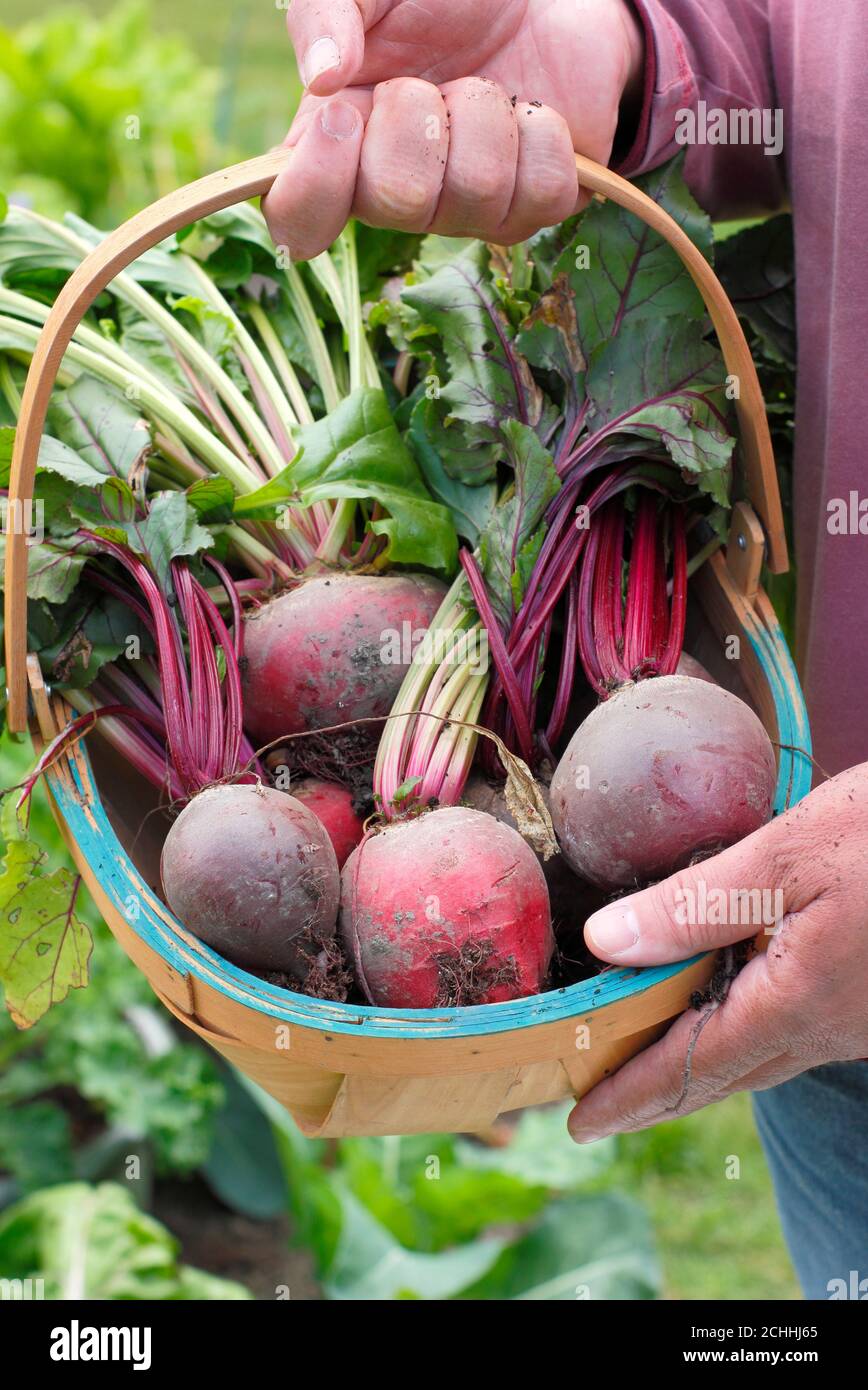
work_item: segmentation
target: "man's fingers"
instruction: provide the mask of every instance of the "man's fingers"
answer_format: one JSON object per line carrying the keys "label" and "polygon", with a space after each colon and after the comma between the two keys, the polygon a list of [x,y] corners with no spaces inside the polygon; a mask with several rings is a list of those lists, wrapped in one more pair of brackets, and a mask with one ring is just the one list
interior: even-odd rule
{"label": "man's fingers", "polygon": [[427,231],[437,209],[447,163],[449,140],[446,106],[438,88],[417,78],[400,78],[380,85],[374,90],[373,107],[364,139],[354,211],[361,220],[373,226],[409,231]]}
{"label": "man's fingers", "polygon": [[332,95],[353,82],[363,63],[365,44],[365,29],[377,19],[377,11],[385,12],[391,5],[380,0],[292,0],[287,15],[287,25],[294,47],[301,77],[307,89],[317,95]]}
{"label": "man's fingers", "polygon": [[779,832],[772,823],[722,853],[682,871],[652,887],[620,899],[592,915],[585,924],[585,938],[590,950],[602,959],[624,965],[650,965],[673,962],[714,947],[734,944],[763,932],[776,930],[794,905],[787,901]]}
{"label": "man's fingers", "polygon": [[449,154],[442,193],[431,230],[446,236],[476,236],[484,240],[496,240],[498,231],[504,224],[513,201],[518,161],[518,128],[510,99],[502,87],[486,79],[476,77],[447,83],[441,88],[449,116]]}
{"label": "man's fingers", "polygon": [[[330,97],[320,97],[305,93],[300,103],[284,143],[287,147],[291,148],[297,145],[302,135],[322,110],[323,106],[334,99]],[[366,87],[351,87],[340,91],[339,100],[347,102],[355,106],[366,125],[370,116],[372,107],[372,91]]]}
{"label": "man's fingers", "polygon": [[525,240],[544,227],[556,225],[580,209],[589,199],[580,193],[571,136],[566,122],[558,112],[537,102],[518,101],[514,109],[519,142],[516,180],[511,208],[497,235],[498,243],[509,245]]}
{"label": "man's fingers", "polygon": [[286,247],[292,260],[308,260],[327,249],[336,239],[349,219],[353,202],[364,130],[364,120],[356,103],[343,99],[332,99],[317,105],[293,132],[286,165],[261,205],[276,246]]}
{"label": "man's fingers", "polygon": [[[613,1133],[630,1132],[697,1110],[745,1087],[748,1076],[759,1075],[785,1051],[785,1029],[777,1027],[769,998],[765,958],[759,957],[750,962],[733,983],[725,1003],[706,1016],[701,1031],[695,1032],[704,1015],[692,1009],[676,1020],[664,1037],[591,1091],[577,1104],[568,1121],[571,1136],[579,1142],[589,1142]],[[686,1070],[690,1051],[689,1077]]]}

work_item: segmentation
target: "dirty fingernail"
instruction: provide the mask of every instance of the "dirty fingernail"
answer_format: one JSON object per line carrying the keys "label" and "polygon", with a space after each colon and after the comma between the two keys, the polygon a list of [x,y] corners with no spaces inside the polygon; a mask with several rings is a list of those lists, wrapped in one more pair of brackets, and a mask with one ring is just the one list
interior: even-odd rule
{"label": "dirty fingernail", "polygon": [[622,955],[638,944],[639,938],[639,922],[635,911],[625,904],[616,903],[593,914],[586,923],[585,936],[590,949],[605,958]]}
{"label": "dirty fingernail", "polygon": [[321,37],[313,42],[308,49],[303,63],[304,84],[309,87],[320,75],[339,66],[341,59],[340,51],[335,41],[330,37]]}

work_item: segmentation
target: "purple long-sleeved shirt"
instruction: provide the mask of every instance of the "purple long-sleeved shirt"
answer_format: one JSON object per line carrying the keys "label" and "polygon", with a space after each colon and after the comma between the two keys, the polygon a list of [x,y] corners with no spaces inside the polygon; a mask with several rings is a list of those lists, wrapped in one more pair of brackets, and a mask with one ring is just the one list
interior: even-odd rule
{"label": "purple long-sleeved shirt", "polygon": [[[817,760],[830,774],[868,758],[868,313],[868,0],[632,0],[645,28],[647,61],[644,104],[637,138],[621,170],[632,175],[663,162],[678,151],[679,112],[687,108],[783,110],[783,155],[768,156],[759,144],[688,146],[686,173],[695,196],[712,215],[731,217],[777,210],[789,203],[794,214],[799,352],[794,507],[799,598],[798,658],[812,722]],[[858,524],[847,534],[829,533],[829,504],[842,499]]]}

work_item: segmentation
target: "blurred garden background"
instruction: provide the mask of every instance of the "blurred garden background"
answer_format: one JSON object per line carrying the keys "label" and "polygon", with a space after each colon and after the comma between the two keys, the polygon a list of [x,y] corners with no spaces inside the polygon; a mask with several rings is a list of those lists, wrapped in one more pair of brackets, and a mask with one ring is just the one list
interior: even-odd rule
{"label": "blurred garden background", "polygon": [[[772,1193],[746,1095],[652,1132],[578,1149],[565,1136],[565,1107],[526,1114],[506,1145],[440,1137],[308,1144],[268,1098],[253,1092],[155,1005],[146,982],[120,952],[90,905],[81,907],[97,934],[92,983],[23,1034],[0,1014],[0,1279],[43,1277],[47,1297],[146,1298],[575,1298],[590,1288],[593,1297],[695,1299],[792,1299],[799,1295],[777,1224]],[[280,0],[179,6],[166,0],[116,6],[96,0],[74,7],[4,0],[0,44],[0,192],[56,217],[70,210],[106,228],[185,180],[280,142],[300,92]],[[1,784],[20,782],[32,759],[30,747],[3,736]],[[36,798],[32,833],[59,865],[64,852],[43,798]]]}

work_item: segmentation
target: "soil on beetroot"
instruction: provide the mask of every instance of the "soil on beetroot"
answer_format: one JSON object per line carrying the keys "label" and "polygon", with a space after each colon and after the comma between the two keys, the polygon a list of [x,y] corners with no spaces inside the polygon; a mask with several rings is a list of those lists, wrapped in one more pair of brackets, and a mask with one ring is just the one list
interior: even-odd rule
{"label": "soil on beetroot", "polygon": [[165,1180],[157,1184],[152,1208],[153,1214],[180,1242],[184,1263],[245,1285],[259,1301],[274,1301],[288,1289],[291,1301],[313,1301],[322,1297],[316,1280],[310,1255],[302,1249],[290,1248],[291,1226],[285,1217],[264,1221],[255,1221],[232,1212],[213,1196],[201,1180]]}
{"label": "soil on beetroot", "polygon": [[[459,951],[443,951],[435,957],[439,981],[436,1008],[467,1007],[480,1004],[497,985],[514,985],[518,976],[513,959],[499,959],[495,965],[489,959],[493,950],[491,942],[467,940]],[[351,963],[337,940],[330,940],[324,943],[311,939],[305,953],[309,960],[309,969],[303,982],[284,972],[253,972],[269,984],[330,1002],[366,1005],[371,1001],[359,985]],[[589,910],[567,922],[554,916],[555,947],[545,990],[565,988],[591,978],[610,967],[592,955],[584,942],[583,929]],[[609,899],[606,894],[600,894],[591,911]]]}
{"label": "soil on beetroot", "polygon": [[322,943],[316,942],[309,948],[302,951],[309,963],[306,975],[302,982],[284,972],[255,972],[266,982],[288,990],[299,991],[311,997],[338,1003],[353,1002],[364,1002],[360,993],[356,988],[354,974],[338,941],[334,939]]}
{"label": "soil on beetroot", "polygon": [[492,990],[501,985],[515,986],[518,979],[517,966],[512,958],[492,963],[490,958],[493,953],[493,946],[490,940],[481,941],[472,939],[464,942],[460,950],[440,953],[435,958],[438,975],[438,989],[436,1007],[457,1007],[474,1005],[483,1002]]}
{"label": "soil on beetroot", "polygon": [[372,789],[374,758],[377,742],[385,725],[384,721],[367,721],[362,725],[324,734],[309,732],[269,751],[266,757],[266,766],[273,776],[283,767],[289,768],[290,789],[293,781],[309,777],[337,783],[349,788],[353,797],[353,808],[363,821],[375,810]]}

